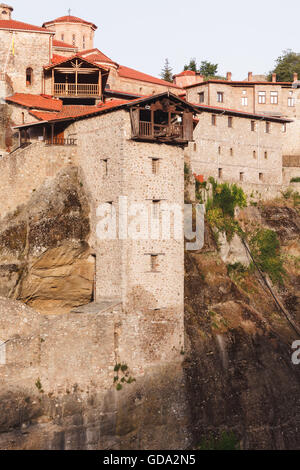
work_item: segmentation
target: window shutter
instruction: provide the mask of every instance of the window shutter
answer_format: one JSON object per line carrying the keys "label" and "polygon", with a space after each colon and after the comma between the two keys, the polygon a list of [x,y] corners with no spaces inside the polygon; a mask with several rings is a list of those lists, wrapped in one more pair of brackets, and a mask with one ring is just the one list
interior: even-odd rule
{"label": "window shutter", "polygon": [[131,119],[132,133],[133,137],[137,137],[139,134],[139,118],[140,112],[139,108],[135,109],[130,108]]}
{"label": "window shutter", "polygon": [[183,139],[188,141],[192,141],[193,139],[193,114],[190,112],[183,114]]}

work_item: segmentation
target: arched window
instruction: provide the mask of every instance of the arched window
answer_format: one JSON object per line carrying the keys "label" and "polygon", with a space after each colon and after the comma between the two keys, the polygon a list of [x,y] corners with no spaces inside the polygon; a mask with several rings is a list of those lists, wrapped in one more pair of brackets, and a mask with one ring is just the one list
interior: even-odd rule
{"label": "arched window", "polygon": [[26,86],[31,86],[33,81],[33,72],[32,67],[31,69],[30,67],[26,69]]}

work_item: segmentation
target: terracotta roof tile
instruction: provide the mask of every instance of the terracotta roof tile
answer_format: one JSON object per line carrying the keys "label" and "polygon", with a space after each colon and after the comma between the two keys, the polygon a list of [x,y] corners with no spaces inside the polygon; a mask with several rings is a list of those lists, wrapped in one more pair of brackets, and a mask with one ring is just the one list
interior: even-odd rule
{"label": "terracotta roof tile", "polygon": [[0,20],[0,29],[20,30],[38,32],[42,32],[51,34],[55,34],[52,32],[43,27],[40,27],[14,20]]}
{"label": "terracotta roof tile", "polygon": [[57,64],[61,62],[65,59],[67,58],[65,57],[57,54],[53,54],[51,62],[53,63],[51,64]]}
{"label": "terracotta roof tile", "polygon": [[67,22],[74,23],[80,23],[84,24],[91,25],[96,29],[97,29],[97,26],[92,23],[75,16],[67,15],[68,16],[64,16],[54,19],[56,20],[49,21],[44,23],[43,26],[49,25],[55,23],[63,23]]}
{"label": "terracotta roof tile", "polygon": [[32,115],[43,121],[54,121],[82,117],[100,113],[105,110],[120,106],[120,105],[131,102],[131,100],[113,100],[104,104],[102,102],[97,106],[73,105],[64,105],[59,113],[48,113],[36,111],[31,111]]}
{"label": "terracotta roof tile", "polygon": [[292,82],[282,82],[260,81],[249,81],[247,80],[243,81],[239,81],[215,79],[211,79],[183,87],[186,89],[202,85],[205,85],[211,83],[219,84],[234,85],[246,86],[253,85],[273,85],[271,86],[278,85],[288,85],[292,86]]}
{"label": "terracotta roof tile", "polygon": [[97,61],[101,62],[105,62],[113,64],[117,64],[114,62],[107,56],[98,49],[96,48],[94,49],[92,49],[78,52],[78,55],[89,60],[93,62],[97,62]]}
{"label": "terracotta roof tile", "polygon": [[53,42],[53,46],[55,47],[76,49],[76,47],[72,45],[65,43],[65,42],[54,39]]}
{"label": "terracotta roof tile", "polygon": [[141,72],[135,70],[125,66],[120,65],[118,70],[119,76],[126,78],[130,78],[130,79],[148,82],[155,84],[161,85],[172,88],[181,89],[182,91],[182,88],[173,84],[173,83],[165,81]]}
{"label": "terracotta roof tile", "polygon": [[15,93],[13,96],[6,98],[6,101],[24,106],[24,107],[42,109],[48,110],[59,111],[62,109],[62,101],[48,97],[45,95],[36,95],[19,93]]}

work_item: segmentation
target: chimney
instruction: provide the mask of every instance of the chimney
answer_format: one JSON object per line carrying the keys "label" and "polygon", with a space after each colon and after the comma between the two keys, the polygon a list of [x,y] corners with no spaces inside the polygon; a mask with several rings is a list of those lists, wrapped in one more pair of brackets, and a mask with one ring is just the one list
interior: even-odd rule
{"label": "chimney", "polygon": [[11,20],[11,16],[13,9],[14,8],[10,6],[2,3],[0,5],[0,20]]}
{"label": "chimney", "polygon": [[298,81],[298,73],[294,73],[293,76],[293,80],[294,82]]}
{"label": "chimney", "polygon": [[231,72],[227,72],[226,76],[226,80],[229,81],[233,80],[232,79],[232,73]]}
{"label": "chimney", "polygon": [[275,83],[277,79],[277,77],[276,73],[273,73],[272,76],[272,82]]}
{"label": "chimney", "polygon": [[253,77],[253,73],[252,72],[248,72],[248,81],[252,81]]}

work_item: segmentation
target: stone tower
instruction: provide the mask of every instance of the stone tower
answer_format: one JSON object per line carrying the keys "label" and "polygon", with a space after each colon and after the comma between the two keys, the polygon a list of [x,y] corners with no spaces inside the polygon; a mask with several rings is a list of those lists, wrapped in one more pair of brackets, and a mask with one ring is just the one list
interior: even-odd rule
{"label": "stone tower", "polygon": [[1,5],[0,3],[0,20],[9,20],[11,19],[11,15],[13,10],[13,7],[10,6],[2,3]]}
{"label": "stone tower", "polygon": [[80,51],[92,49],[94,48],[94,34],[97,29],[96,25],[90,22],[84,20],[80,18],[69,15],[67,16],[60,17],[52,21],[47,22],[43,24],[43,28],[44,27],[55,32],[55,39],[77,47]]}

